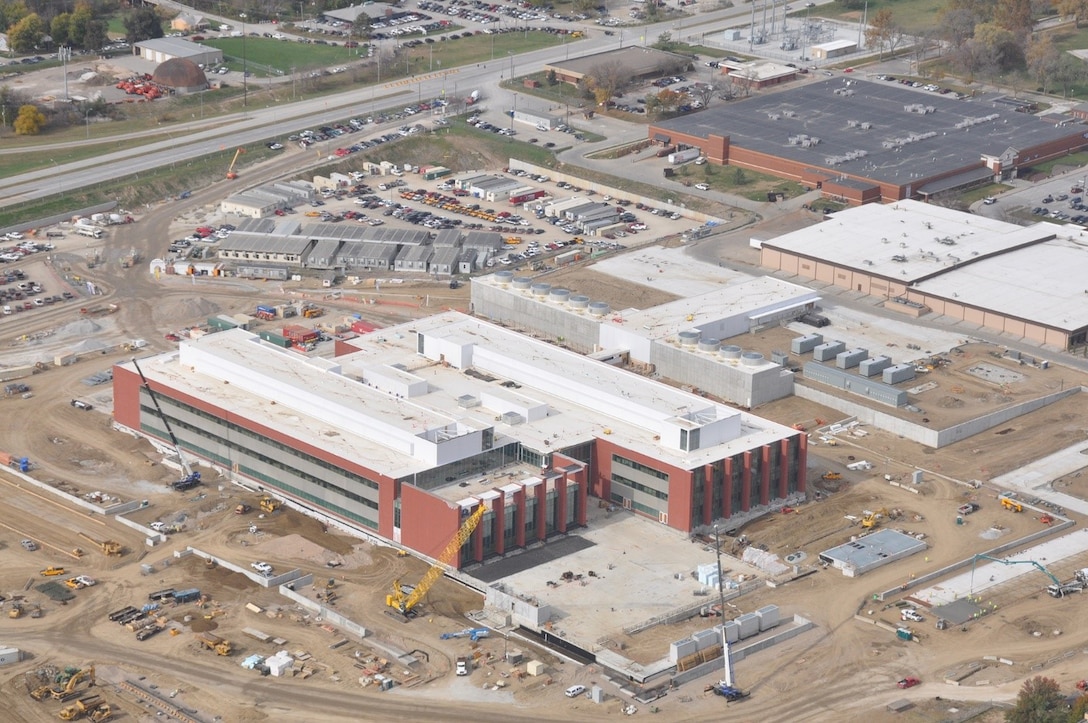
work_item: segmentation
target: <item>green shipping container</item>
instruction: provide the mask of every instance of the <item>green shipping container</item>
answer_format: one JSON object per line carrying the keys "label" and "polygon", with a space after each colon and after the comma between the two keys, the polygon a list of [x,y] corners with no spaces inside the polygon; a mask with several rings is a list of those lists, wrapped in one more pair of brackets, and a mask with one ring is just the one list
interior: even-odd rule
{"label": "green shipping container", "polygon": [[231,320],[226,319],[216,316],[218,317],[207,317],[207,325],[212,328],[218,330],[226,330],[239,327],[237,323]]}
{"label": "green shipping container", "polygon": [[272,343],[283,348],[289,348],[291,345],[291,341],[282,336],[273,332],[267,331],[261,331],[259,334],[259,338]]}

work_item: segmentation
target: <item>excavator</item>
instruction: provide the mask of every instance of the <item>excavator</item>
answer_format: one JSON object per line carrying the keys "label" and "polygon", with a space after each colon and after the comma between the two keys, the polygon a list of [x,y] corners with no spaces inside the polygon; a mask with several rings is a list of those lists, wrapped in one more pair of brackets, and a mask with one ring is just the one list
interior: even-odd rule
{"label": "excavator", "polygon": [[473,533],[486,511],[486,507],[480,504],[464,521],[454,536],[443,550],[415,588],[408,593],[403,590],[399,580],[394,581],[392,594],[387,595],[386,604],[407,616],[443,574],[447,566],[451,564],[463,545]]}
{"label": "excavator", "polygon": [[147,391],[166,430],[176,451],[185,476],[171,485],[175,491],[183,491],[188,490],[200,484],[201,480],[201,474],[191,468],[185,458],[177,438],[160,406],[156,395],[150,386],[136,359],[132,358],[132,362],[141,379],[142,384]]}
{"label": "excavator", "polygon": [[870,529],[876,527],[880,519],[888,517],[890,513],[886,508],[881,508],[874,511],[868,511],[867,513],[862,519],[860,524],[863,528]]}
{"label": "excavator", "polygon": [[50,693],[53,700],[60,701],[66,701],[78,694],[76,689],[79,682],[86,678],[88,681],[88,687],[93,687],[95,684],[95,667],[92,665],[86,668],[79,670],[70,677],[62,688],[51,688]]}

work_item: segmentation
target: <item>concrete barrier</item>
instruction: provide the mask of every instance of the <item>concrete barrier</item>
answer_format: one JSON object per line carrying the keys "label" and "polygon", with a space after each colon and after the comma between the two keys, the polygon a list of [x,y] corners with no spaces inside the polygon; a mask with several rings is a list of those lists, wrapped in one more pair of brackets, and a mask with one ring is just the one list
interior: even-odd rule
{"label": "concrete barrier", "polygon": [[[342,614],[306,597],[298,592],[282,584],[278,590],[280,594],[290,599],[302,607],[312,612],[322,620],[335,626],[346,634],[354,636],[359,640],[363,640],[368,634],[367,629],[362,625],[348,618]],[[301,578],[296,581],[296,589],[299,585],[312,584],[312,575],[309,575],[310,582],[304,582]]]}
{"label": "concrete barrier", "polygon": [[[795,614],[793,618],[793,625],[787,628],[779,630],[770,635],[763,636],[743,646],[734,644],[730,646],[730,656],[734,664],[751,655],[793,638],[815,627],[813,622]],[[694,680],[724,668],[720,655],[717,659],[708,661],[676,675],[671,678],[675,684],[680,684]]]}

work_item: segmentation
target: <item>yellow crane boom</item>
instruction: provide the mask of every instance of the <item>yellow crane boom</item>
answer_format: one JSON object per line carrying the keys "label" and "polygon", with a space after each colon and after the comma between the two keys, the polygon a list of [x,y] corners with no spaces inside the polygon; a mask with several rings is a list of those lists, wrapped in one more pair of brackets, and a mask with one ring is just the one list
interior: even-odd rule
{"label": "yellow crane boom", "polygon": [[236,151],[227,172],[226,177],[229,180],[237,179],[238,175],[234,170],[235,166],[240,155],[245,152],[243,147],[239,147]]}
{"label": "yellow crane boom", "polygon": [[486,511],[485,506],[481,504],[476,509],[462,524],[456,533],[414,589],[407,595],[401,588],[400,581],[395,579],[393,593],[387,596],[386,601],[388,606],[398,609],[401,613],[406,614],[424,597],[437,580],[441,577],[460,549],[473,533]]}

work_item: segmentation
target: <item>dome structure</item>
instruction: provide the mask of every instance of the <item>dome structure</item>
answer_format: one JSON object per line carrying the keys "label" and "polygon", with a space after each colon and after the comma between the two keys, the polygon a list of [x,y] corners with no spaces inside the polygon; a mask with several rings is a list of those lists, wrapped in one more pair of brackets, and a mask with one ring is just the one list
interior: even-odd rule
{"label": "dome structure", "polygon": [[193,61],[183,58],[172,58],[160,64],[153,73],[153,81],[181,93],[196,92],[208,88],[208,83],[205,73]]}

